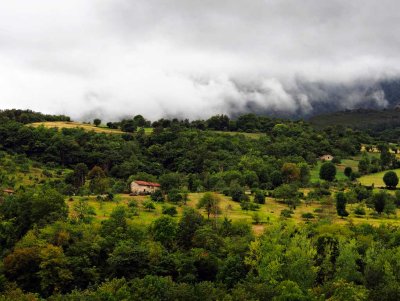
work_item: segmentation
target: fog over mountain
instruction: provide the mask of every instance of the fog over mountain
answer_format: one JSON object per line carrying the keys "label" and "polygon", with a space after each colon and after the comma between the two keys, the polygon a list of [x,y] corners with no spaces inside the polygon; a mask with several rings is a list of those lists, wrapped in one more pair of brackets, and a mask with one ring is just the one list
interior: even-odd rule
{"label": "fog over mountain", "polygon": [[397,32],[400,27],[399,2],[394,0],[371,1],[265,0],[244,1],[172,0],[112,0],[59,0],[14,0],[0,2],[0,108],[28,108],[48,113],[65,113],[78,120],[98,116],[108,120],[140,113],[153,120],[165,116],[207,117],[212,114],[223,113],[232,115],[249,111],[266,114],[302,116],[324,111],[348,109],[363,107],[383,108],[400,103],[400,86],[396,80],[400,74],[400,37]]}

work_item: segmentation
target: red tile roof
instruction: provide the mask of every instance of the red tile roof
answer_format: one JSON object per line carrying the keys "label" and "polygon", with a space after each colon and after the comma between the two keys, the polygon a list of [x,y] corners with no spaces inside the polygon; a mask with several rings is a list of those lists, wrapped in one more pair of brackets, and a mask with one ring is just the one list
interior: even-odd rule
{"label": "red tile roof", "polygon": [[147,186],[156,187],[160,187],[160,184],[151,182],[141,181],[133,181],[137,184],[141,186]]}

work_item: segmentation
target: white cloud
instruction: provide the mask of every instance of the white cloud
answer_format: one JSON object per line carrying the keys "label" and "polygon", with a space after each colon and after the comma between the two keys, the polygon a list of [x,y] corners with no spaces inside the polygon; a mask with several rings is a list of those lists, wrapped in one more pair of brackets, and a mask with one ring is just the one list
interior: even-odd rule
{"label": "white cloud", "polygon": [[400,23],[397,13],[400,6],[396,0],[373,1],[263,0],[246,1],[152,0],[90,0],[84,1],[14,0],[0,3],[0,108],[29,108],[45,112],[66,113],[75,118],[97,115],[107,119],[141,113],[152,120],[167,115],[186,115],[190,117],[205,117],[217,113],[231,113],[246,110],[249,104],[265,111],[311,112],[315,104],[336,101],[343,108],[350,108],[365,101],[372,101],[382,106],[387,104],[380,90],[368,91],[377,80],[399,75],[400,38],[397,33]]}

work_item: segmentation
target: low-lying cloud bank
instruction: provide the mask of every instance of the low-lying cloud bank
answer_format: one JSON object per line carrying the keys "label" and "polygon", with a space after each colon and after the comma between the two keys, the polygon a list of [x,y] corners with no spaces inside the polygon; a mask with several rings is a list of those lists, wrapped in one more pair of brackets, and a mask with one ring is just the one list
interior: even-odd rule
{"label": "low-lying cloud bank", "polygon": [[48,113],[65,113],[76,119],[98,117],[109,120],[140,113],[152,120],[165,116],[183,116],[193,118],[204,118],[216,113],[234,114],[250,111],[260,113],[286,115],[307,115],[333,109],[350,109],[362,106],[383,108],[390,104],[380,82],[400,76],[400,37],[397,33],[400,23],[398,16],[400,5],[396,0],[370,1],[330,1],[260,0],[210,1],[116,0],[60,1],[40,0],[36,1],[16,0],[0,3],[0,108],[29,108]]}

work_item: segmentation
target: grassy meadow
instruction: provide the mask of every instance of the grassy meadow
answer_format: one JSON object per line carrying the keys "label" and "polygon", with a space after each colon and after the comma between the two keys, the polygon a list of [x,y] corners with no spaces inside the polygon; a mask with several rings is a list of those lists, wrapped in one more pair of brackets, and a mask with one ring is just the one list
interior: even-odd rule
{"label": "grassy meadow", "polygon": [[[381,172],[370,174],[363,176],[357,180],[364,186],[369,186],[373,185],[376,187],[385,187],[385,185],[383,181],[383,178],[384,174],[388,171],[383,171]],[[394,171],[400,178],[400,169],[395,169]]]}
{"label": "grassy meadow", "polygon": [[[309,203],[301,202],[294,212],[291,218],[288,218],[296,223],[304,223],[310,221],[326,220],[338,224],[344,224],[350,222],[355,224],[366,223],[377,225],[384,224],[400,224],[400,219],[395,216],[389,216],[383,215],[378,218],[370,216],[374,210],[366,208],[367,215],[363,217],[356,216],[353,211],[360,204],[348,204],[347,208],[350,214],[347,218],[341,218],[337,215],[335,206],[333,200],[329,201],[321,202],[316,201]],[[155,203],[155,210],[148,210],[144,208],[143,202],[150,199],[149,196],[131,196],[127,194],[119,194],[115,196],[113,201],[98,201],[95,196],[86,197],[89,206],[93,208],[96,215],[92,217],[96,223],[109,218],[113,209],[117,206],[123,206],[128,208],[128,212],[132,212],[131,216],[133,223],[144,225],[148,225],[161,216],[163,206],[175,205],[167,202],[161,203]],[[281,217],[281,210],[288,209],[287,205],[272,198],[266,198],[266,204],[260,205],[260,209],[256,211],[246,211],[242,210],[239,203],[232,201],[230,197],[220,195],[220,201],[219,205],[221,212],[217,217],[220,221],[225,217],[234,221],[241,221],[247,223],[251,223],[255,234],[261,234],[265,226],[269,224],[286,218]],[[176,205],[178,213],[175,217],[176,221],[181,216],[185,206],[195,208],[203,193],[190,193],[188,202],[184,205]],[[81,197],[73,197],[67,200],[71,217],[77,216],[75,207]],[[312,213],[315,218],[307,219],[303,218],[303,213]],[[132,201],[137,202],[137,207],[133,211],[128,204]],[[258,215],[260,219],[258,223],[254,223],[254,215]],[[206,211],[199,209],[203,216],[207,217]]]}
{"label": "grassy meadow", "polygon": [[29,124],[31,126],[36,127],[43,126],[47,128],[81,128],[87,131],[92,131],[100,133],[110,133],[119,134],[123,133],[122,131],[115,129],[110,129],[106,127],[101,126],[97,127],[91,124],[88,124],[76,122],[68,122],[59,121],[55,122],[41,122]]}
{"label": "grassy meadow", "polygon": [[237,135],[243,135],[248,138],[255,139],[260,139],[258,138],[262,137],[267,135],[263,133],[255,133],[239,132],[221,131],[215,131],[216,133],[232,135],[234,136]]}
{"label": "grassy meadow", "polygon": [[[99,125],[97,128],[95,125],[77,122],[71,122],[58,121],[54,122],[42,122],[32,123],[28,125],[35,127],[43,126],[47,128],[80,128],[85,130],[86,131],[93,131],[99,133],[120,134],[125,133],[120,130],[116,129],[111,129],[107,127],[104,125]],[[145,133],[147,134],[151,134],[153,130],[153,128],[144,128]]]}
{"label": "grassy meadow", "polygon": [[[354,160],[342,160],[342,164],[336,164],[337,171],[336,175],[336,179],[339,180],[344,180],[348,178],[344,175],[344,171],[345,167],[350,166],[353,170],[357,170],[357,166],[358,162]],[[319,161],[318,161],[316,165],[310,171],[310,181],[313,183],[320,181],[319,174],[320,169],[323,162]]]}

